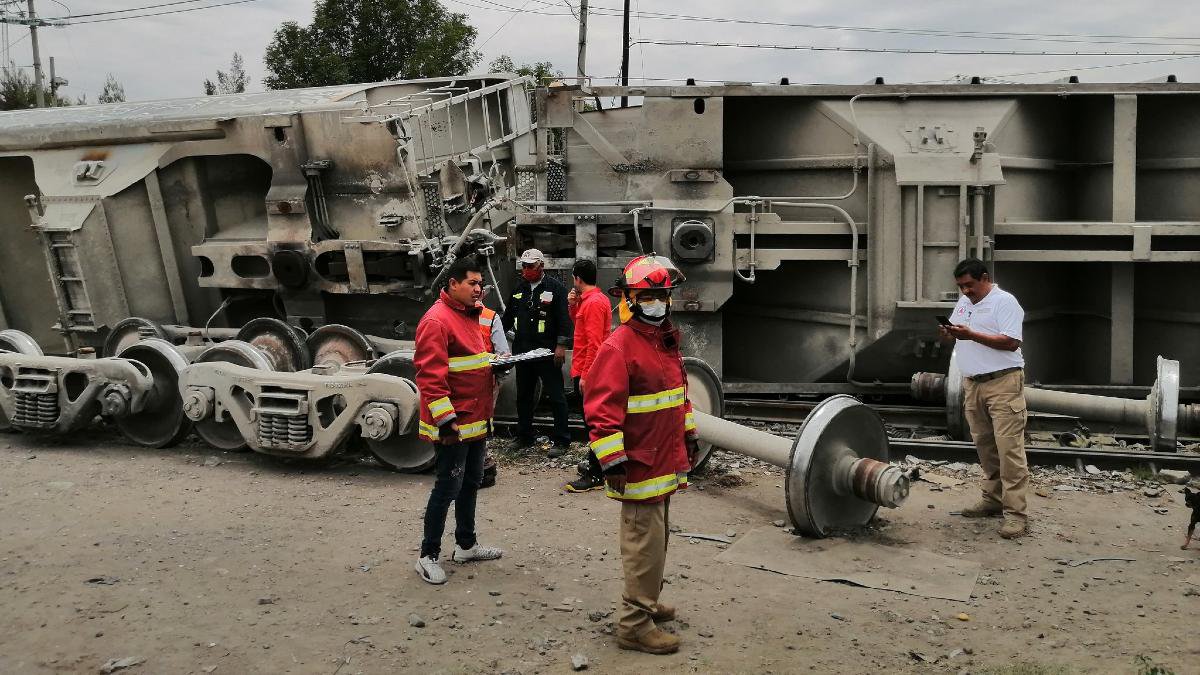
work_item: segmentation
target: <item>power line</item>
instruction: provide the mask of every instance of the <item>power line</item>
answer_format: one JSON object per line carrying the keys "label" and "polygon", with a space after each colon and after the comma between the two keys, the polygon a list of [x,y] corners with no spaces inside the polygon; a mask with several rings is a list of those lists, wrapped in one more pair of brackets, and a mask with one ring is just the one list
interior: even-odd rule
{"label": "power line", "polygon": [[[1186,36],[1050,33],[997,32],[919,28],[899,28],[826,24],[816,24],[694,15],[646,11],[642,11],[641,17],[650,20],[667,20],[796,28],[816,30],[892,34],[921,37],[960,39],[1015,40],[1024,41],[1093,44],[1118,44],[1156,46],[1196,46],[1193,42],[1200,41],[1200,37]],[[513,7],[491,0],[479,0],[491,6],[473,5],[462,0],[454,0],[468,6],[495,11],[518,11]],[[594,6],[596,15],[618,17],[624,15],[621,8]],[[529,13],[550,16],[567,16],[562,12],[554,12],[542,10],[525,10]]]}
{"label": "power line", "polygon": [[523,12],[532,1],[533,0],[526,0],[526,3],[519,9],[514,12],[494,31],[479,46],[480,50],[484,46],[502,30],[517,16]]}
{"label": "power line", "polygon": [[[68,16],[55,18],[66,20],[67,19],[76,19],[125,13],[136,12],[153,9],[184,4],[190,4],[203,1],[204,0],[176,0],[176,1],[144,6],[132,8],[82,14],[72,15],[68,7]],[[61,5],[63,3],[56,3]]]}
{"label": "power line", "polygon": [[927,54],[968,56],[979,55],[1008,56],[1200,56],[1200,52],[1110,51],[1031,51],[902,48],[807,45],[784,45],[652,39],[638,40],[637,43],[666,46],[733,48],[795,51],[913,54]]}
{"label": "power line", "polygon": [[195,7],[127,16],[121,16],[80,21],[74,20],[69,21],[67,25],[77,25],[117,21],[132,19],[153,17],[184,13],[208,9],[244,4],[258,1],[260,0],[232,0],[232,1]]}
{"label": "power line", "polygon": [[[1142,65],[1197,58],[1195,54],[1182,56],[1136,61],[1114,64],[1097,65],[1058,69],[1004,74],[999,75],[983,76],[983,80],[992,79],[1004,79],[1017,77],[1063,73],[1069,72],[1093,70]],[[940,80],[936,82],[942,82],[947,80]]]}

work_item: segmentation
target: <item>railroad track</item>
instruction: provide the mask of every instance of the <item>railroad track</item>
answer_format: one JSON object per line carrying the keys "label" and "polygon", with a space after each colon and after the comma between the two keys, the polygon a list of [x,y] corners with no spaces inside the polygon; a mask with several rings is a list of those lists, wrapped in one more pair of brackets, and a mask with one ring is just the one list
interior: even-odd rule
{"label": "railroad track", "polygon": [[[1188,470],[1200,476],[1200,454],[1159,452],[1097,447],[1079,448],[1031,444],[1025,450],[1031,464],[1042,466],[1074,466],[1079,463],[1095,465],[1099,468],[1117,470],[1139,467]],[[807,402],[777,402],[726,400],[726,418],[731,420],[773,423],[800,424],[816,404]],[[932,440],[892,437],[889,442],[894,459],[912,455],[921,459],[969,462],[977,461],[975,446],[969,442],[937,439]],[[880,413],[886,423],[897,428],[945,429],[945,416],[941,409],[916,406],[872,406]],[[1073,419],[1052,415],[1031,415],[1031,420],[1037,419],[1040,430],[1068,431],[1076,427]],[[581,419],[573,416],[569,425],[577,439],[585,440],[585,428]],[[539,416],[534,419],[536,428],[552,428],[552,418]],[[496,419],[496,425],[502,428],[516,428],[515,420]],[[1129,439],[1138,440],[1137,434],[1128,434]]]}

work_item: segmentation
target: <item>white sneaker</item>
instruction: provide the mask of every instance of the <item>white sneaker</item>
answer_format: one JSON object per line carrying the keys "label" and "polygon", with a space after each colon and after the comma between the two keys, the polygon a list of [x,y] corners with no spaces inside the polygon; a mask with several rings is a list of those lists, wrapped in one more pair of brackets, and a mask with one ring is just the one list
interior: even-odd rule
{"label": "white sneaker", "polygon": [[485,547],[478,544],[469,549],[463,549],[456,545],[452,555],[453,561],[457,563],[463,563],[480,560],[493,560],[501,558],[504,552],[499,548]]}
{"label": "white sneaker", "polygon": [[438,560],[429,556],[425,556],[418,559],[415,566],[416,570],[423,580],[431,584],[438,585],[446,583],[447,577],[440,565]]}

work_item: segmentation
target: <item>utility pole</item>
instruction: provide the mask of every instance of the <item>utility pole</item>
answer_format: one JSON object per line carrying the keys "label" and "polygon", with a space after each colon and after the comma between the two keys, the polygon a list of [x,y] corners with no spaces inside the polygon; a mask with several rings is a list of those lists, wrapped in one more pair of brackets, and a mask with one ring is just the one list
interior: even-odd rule
{"label": "utility pole", "polygon": [[39,46],[37,33],[38,23],[35,13],[34,0],[28,0],[28,17],[33,56],[33,65],[36,91],[35,89],[37,108],[46,108],[41,69]]}
{"label": "utility pole", "polygon": [[36,17],[34,5],[34,0],[27,0],[28,14],[25,18],[6,13],[0,15],[0,23],[22,25],[29,27],[33,57],[33,62],[37,107],[46,107],[44,91],[37,28],[48,26],[62,26],[67,25],[65,21],[59,20],[44,20]]}
{"label": "utility pole", "polygon": [[588,6],[588,0],[580,0],[578,42],[577,67],[577,75],[579,78],[579,84],[583,86],[586,75],[586,54],[587,32]]}
{"label": "utility pole", "polygon": [[[628,87],[629,60],[630,42],[630,0],[624,0],[623,29],[622,54],[621,81],[622,87]],[[624,108],[628,106],[628,96],[624,95],[621,98],[621,107]],[[31,8],[33,0],[29,0]]]}

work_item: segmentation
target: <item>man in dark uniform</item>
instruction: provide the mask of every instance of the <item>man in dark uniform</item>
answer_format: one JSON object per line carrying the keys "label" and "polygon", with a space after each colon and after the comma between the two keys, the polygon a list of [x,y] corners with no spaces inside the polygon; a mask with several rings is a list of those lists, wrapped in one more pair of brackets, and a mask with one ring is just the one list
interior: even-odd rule
{"label": "man in dark uniform", "polygon": [[518,441],[523,448],[534,444],[533,417],[536,387],[539,379],[551,404],[554,418],[553,447],[548,454],[552,458],[564,455],[570,442],[568,426],[568,411],[565,396],[562,371],[567,346],[574,331],[568,313],[567,289],[562,283],[544,272],[545,257],[538,249],[529,249],[520,256],[522,279],[511,295],[502,318],[505,329],[514,332],[513,353],[517,354],[540,348],[553,349],[554,360],[523,363],[516,366],[518,425]]}

